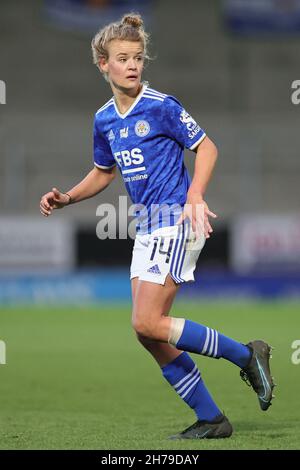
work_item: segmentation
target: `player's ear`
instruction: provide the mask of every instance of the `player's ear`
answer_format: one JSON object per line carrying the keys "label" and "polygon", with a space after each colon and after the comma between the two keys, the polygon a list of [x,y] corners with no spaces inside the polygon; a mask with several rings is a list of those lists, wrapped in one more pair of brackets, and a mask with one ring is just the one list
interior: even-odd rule
{"label": "player's ear", "polygon": [[100,57],[98,64],[98,66],[101,72],[107,73],[108,71],[108,65],[107,61],[105,57]]}

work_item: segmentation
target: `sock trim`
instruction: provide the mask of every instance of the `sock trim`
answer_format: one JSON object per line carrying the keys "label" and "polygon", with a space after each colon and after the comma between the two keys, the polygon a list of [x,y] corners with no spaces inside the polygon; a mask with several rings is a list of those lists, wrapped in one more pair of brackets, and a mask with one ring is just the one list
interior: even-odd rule
{"label": "sock trim", "polygon": [[[196,375],[198,371],[196,364],[192,371],[188,374],[176,384],[175,383],[174,387],[178,393],[181,393],[187,385],[189,385],[194,378],[195,374]],[[180,386],[183,385],[182,387]],[[179,388],[180,387],[182,388]]]}
{"label": "sock trim", "polygon": [[[199,370],[198,372],[188,383],[184,388],[183,386],[184,391],[183,389],[184,393],[181,395],[181,398],[184,398],[196,384],[200,381],[201,377]],[[188,388],[185,387],[187,386]]]}
{"label": "sock trim", "polygon": [[207,326],[206,328],[206,338],[205,343],[201,352],[201,354],[205,354],[208,346],[210,335],[210,330]]}
{"label": "sock trim", "polygon": [[199,371],[199,375],[185,392],[182,396],[181,394],[181,398],[184,399],[185,397],[191,390],[201,379],[201,376]]}
{"label": "sock trim", "polygon": [[206,336],[205,343],[201,352],[201,354],[206,355],[212,357],[217,357],[218,351],[218,333],[216,330],[206,327]]}

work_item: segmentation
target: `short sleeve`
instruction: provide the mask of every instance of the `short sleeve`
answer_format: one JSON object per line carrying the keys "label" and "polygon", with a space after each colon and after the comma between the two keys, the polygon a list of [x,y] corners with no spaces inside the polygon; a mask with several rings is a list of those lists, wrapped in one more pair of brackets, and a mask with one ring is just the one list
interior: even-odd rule
{"label": "short sleeve", "polygon": [[107,169],[111,168],[117,164],[112,154],[110,146],[102,132],[99,129],[97,123],[97,119],[95,116],[94,125],[94,165],[99,168],[103,169]]}
{"label": "short sleeve", "polygon": [[202,142],[206,135],[205,131],[201,127],[188,113],[174,97],[168,96],[164,102],[164,117],[165,115],[164,123],[165,131],[168,136],[176,140],[179,144],[188,149],[193,150]]}

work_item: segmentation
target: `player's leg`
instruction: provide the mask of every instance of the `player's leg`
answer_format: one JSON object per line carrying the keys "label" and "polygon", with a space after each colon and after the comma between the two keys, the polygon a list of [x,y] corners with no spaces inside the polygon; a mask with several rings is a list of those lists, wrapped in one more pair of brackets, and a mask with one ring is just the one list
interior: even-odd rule
{"label": "player's leg", "polygon": [[[131,278],[138,276],[139,280],[134,283],[134,296],[133,325],[138,336],[145,346],[161,364],[163,375],[185,401],[195,408],[190,401],[191,396],[196,399],[199,406],[197,415],[200,420],[204,409],[208,414],[213,413],[205,420],[212,422],[213,418],[219,411],[205,388],[202,380],[197,381],[200,375],[198,370],[186,351],[195,352],[202,354],[213,352],[212,357],[223,357],[232,361],[242,367],[241,361],[247,366],[251,354],[249,348],[222,335],[220,339],[211,329],[185,319],[169,318],[166,313],[166,302],[169,298],[167,286],[171,285],[171,293],[175,283],[187,282],[192,280],[196,262],[204,243],[186,236],[184,227],[177,228],[173,227],[168,227],[148,237],[141,237],[136,240],[131,269]],[[169,343],[177,349],[186,352],[179,355],[165,365],[166,360],[160,355],[167,350],[160,344],[158,353],[153,341],[160,343]],[[210,428],[209,433],[213,437],[217,437],[219,429],[221,435],[230,435],[233,429],[222,414],[220,423],[214,423],[218,430]],[[186,349],[179,347],[179,341],[184,337],[185,321],[191,327],[188,332],[191,340],[185,345]],[[181,433],[180,437],[198,434],[199,424]],[[198,343],[208,330],[211,338],[206,335],[200,351]],[[173,250],[170,249],[172,236],[174,237]],[[221,344],[223,354],[213,355],[219,352]],[[245,357],[239,358],[241,350]],[[208,404],[203,408],[207,396]],[[203,422],[200,426],[202,432],[203,428]],[[202,434],[206,436],[207,429]],[[171,299],[176,296],[172,294]]]}
{"label": "player's leg", "polygon": [[[198,419],[197,423],[183,432],[173,438],[229,437],[232,432],[232,428],[226,417],[222,413],[213,400],[207,389],[196,365],[190,356],[185,352],[177,350],[172,346],[165,342],[156,341],[144,335],[140,335],[139,332],[142,327],[138,322],[140,317],[138,313],[140,303],[143,304],[145,300],[149,307],[148,314],[150,323],[157,320],[156,315],[149,313],[159,311],[161,316],[167,316],[178,289],[172,278],[168,276],[164,285],[161,285],[145,281],[141,281],[135,278],[132,287],[133,299],[134,301],[132,322],[138,338],[143,345],[153,356],[159,364],[164,377],[174,389],[177,393],[195,412]],[[144,289],[141,287],[147,284],[147,297],[143,298]]]}
{"label": "player's leg", "polygon": [[[138,341],[149,351],[160,366],[161,367],[169,363],[179,356],[182,352],[171,345],[167,343],[157,341],[136,333]],[[168,295],[162,310],[164,315],[168,315],[172,305],[173,300],[179,287],[174,284],[170,286]],[[138,286],[138,278],[136,277],[131,280],[132,294],[132,300],[134,305],[137,290]]]}
{"label": "player's leg", "polygon": [[219,359],[224,358],[237,365],[242,369],[241,375],[247,378],[257,394],[261,409],[265,411],[271,405],[272,395],[274,384],[269,365],[269,360],[271,348],[264,341],[254,341],[246,345],[238,342],[210,328],[192,321],[181,318],[168,317],[162,314],[162,306],[160,300],[163,296],[163,286],[141,280],[138,288],[134,306],[134,327],[139,335],[161,342],[168,342],[179,350],[196,353]]}

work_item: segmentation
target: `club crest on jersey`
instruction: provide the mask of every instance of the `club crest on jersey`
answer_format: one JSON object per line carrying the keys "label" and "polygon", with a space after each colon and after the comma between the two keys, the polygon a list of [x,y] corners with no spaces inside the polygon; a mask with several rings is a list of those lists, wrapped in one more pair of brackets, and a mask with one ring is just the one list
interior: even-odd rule
{"label": "club crest on jersey", "polygon": [[108,134],[108,139],[111,143],[112,142],[115,140],[115,135],[113,131],[114,130],[110,130],[110,132]]}
{"label": "club crest on jersey", "polygon": [[137,136],[142,137],[147,136],[150,131],[150,126],[148,122],[144,120],[139,120],[135,125],[135,132]]}

